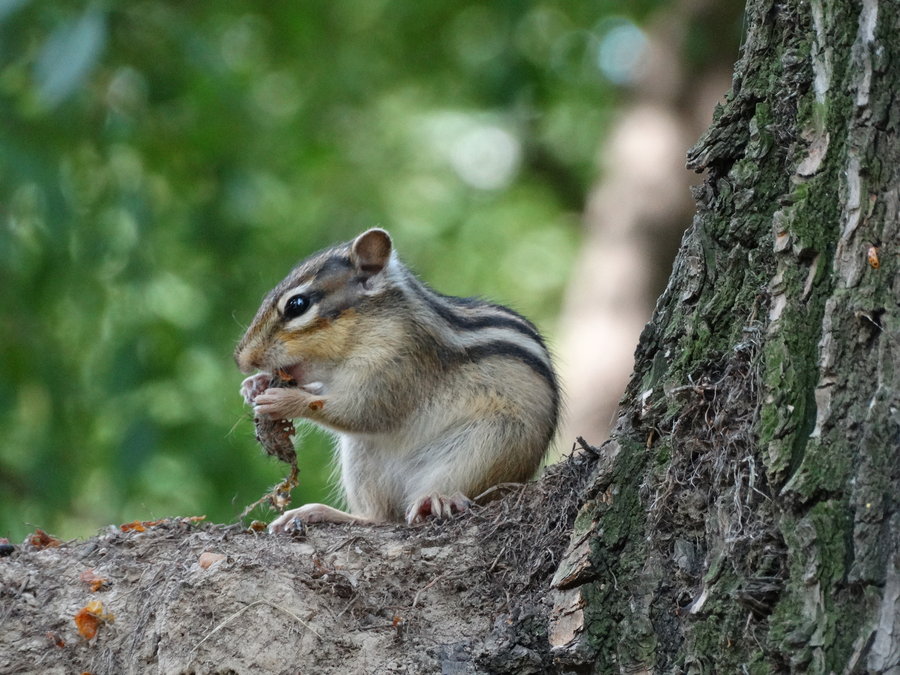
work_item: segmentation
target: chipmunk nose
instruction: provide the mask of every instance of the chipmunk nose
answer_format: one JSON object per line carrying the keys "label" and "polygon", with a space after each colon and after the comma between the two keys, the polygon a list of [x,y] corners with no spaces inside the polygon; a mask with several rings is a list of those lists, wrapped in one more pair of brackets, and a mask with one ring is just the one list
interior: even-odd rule
{"label": "chipmunk nose", "polygon": [[234,359],[239,369],[243,373],[248,374],[261,369],[260,357],[240,345],[234,354]]}

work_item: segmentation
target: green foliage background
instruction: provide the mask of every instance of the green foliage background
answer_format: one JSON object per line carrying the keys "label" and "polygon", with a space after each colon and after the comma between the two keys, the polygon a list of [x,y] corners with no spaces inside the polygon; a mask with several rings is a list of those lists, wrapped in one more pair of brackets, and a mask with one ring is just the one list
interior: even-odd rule
{"label": "green foliage background", "polygon": [[[518,308],[550,331],[579,237],[579,212],[596,169],[594,159],[616,92],[597,67],[597,48],[613,13],[640,17],[653,2],[417,2],[384,0],[311,2],[36,2],[6,0],[0,3],[0,536],[19,540],[35,525],[66,537],[89,535],[106,523],[198,513],[227,522],[284,475],[286,467],[261,455],[237,391],[241,379],[230,353],[262,296],[304,255],[377,224],[389,228],[406,260],[443,293],[485,295]],[[301,484],[294,503],[327,498],[328,440],[310,431],[301,450]],[[484,135],[512,147],[514,163],[502,180],[480,184],[459,167],[459,147],[486,153],[469,171],[498,159],[482,149]]]}

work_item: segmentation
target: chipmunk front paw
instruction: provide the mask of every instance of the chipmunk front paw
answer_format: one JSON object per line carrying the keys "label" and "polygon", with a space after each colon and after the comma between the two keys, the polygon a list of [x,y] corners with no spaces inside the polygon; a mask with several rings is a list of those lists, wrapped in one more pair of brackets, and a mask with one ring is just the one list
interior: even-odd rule
{"label": "chipmunk front paw", "polygon": [[253,405],[256,397],[270,387],[272,380],[272,374],[261,372],[244,379],[241,384],[240,392],[247,405]]}
{"label": "chipmunk front paw", "polygon": [[273,419],[292,419],[310,416],[324,407],[325,403],[323,397],[315,396],[300,388],[269,388],[257,396],[253,402],[255,415],[265,415]]}

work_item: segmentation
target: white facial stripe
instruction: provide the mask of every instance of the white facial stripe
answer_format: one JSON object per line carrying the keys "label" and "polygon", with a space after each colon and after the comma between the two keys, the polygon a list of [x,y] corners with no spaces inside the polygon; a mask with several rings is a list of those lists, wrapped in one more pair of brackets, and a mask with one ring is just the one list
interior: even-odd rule
{"label": "white facial stripe", "polygon": [[285,324],[285,329],[291,331],[299,330],[313,322],[319,315],[317,303],[301,315],[292,319]]}
{"label": "white facial stripe", "polygon": [[285,306],[288,300],[296,295],[308,293],[313,284],[311,281],[295,287],[282,294],[278,301],[277,306],[279,312],[283,315]]}
{"label": "white facial stripe", "polygon": [[[311,323],[319,316],[318,307],[318,302],[314,303],[301,315],[291,319],[284,325],[285,329],[292,331],[299,330]],[[311,281],[289,289],[278,300],[277,306],[280,314],[284,317],[285,306],[290,299],[301,294],[309,295],[313,286],[313,282]]]}

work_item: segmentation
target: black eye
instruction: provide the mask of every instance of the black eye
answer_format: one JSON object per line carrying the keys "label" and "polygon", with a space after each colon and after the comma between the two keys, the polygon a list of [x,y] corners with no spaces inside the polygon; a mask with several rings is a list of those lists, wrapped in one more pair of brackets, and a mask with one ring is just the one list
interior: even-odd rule
{"label": "black eye", "polygon": [[306,312],[310,305],[310,301],[308,296],[301,294],[293,296],[286,302],[284,309],[284,319],[292,319],[302,315]]}

